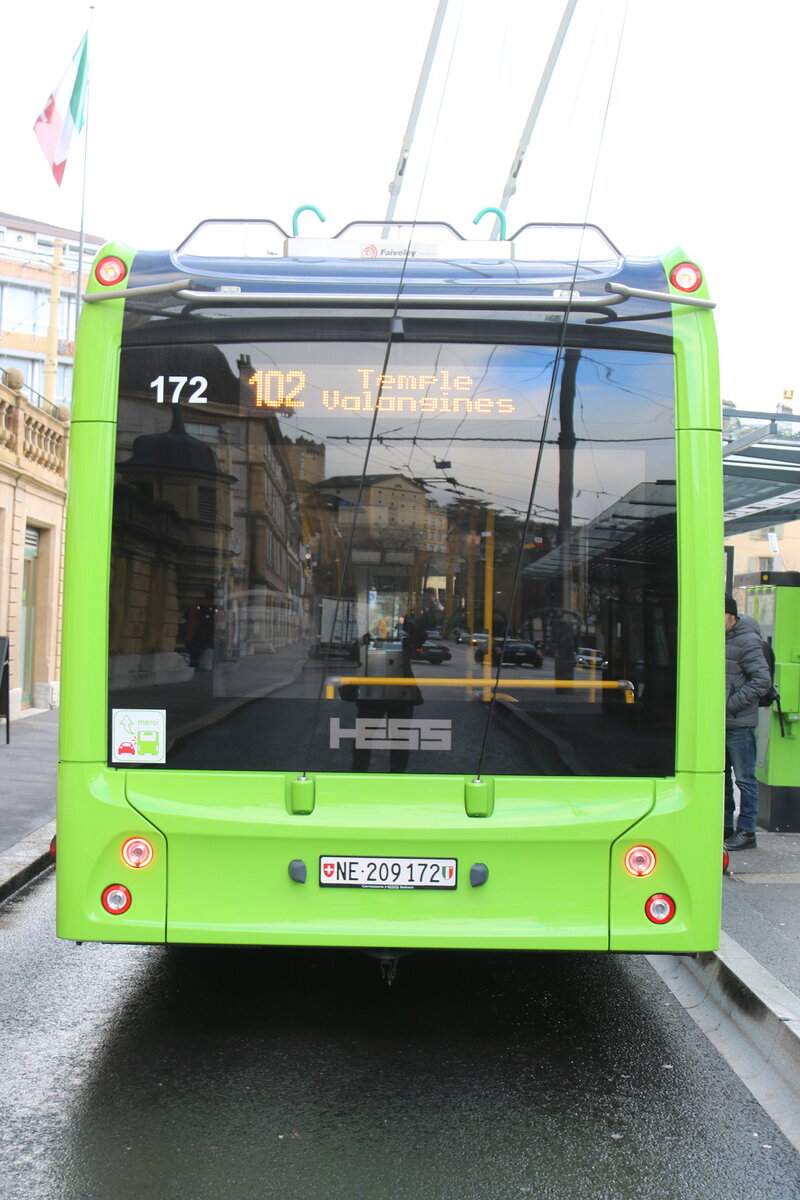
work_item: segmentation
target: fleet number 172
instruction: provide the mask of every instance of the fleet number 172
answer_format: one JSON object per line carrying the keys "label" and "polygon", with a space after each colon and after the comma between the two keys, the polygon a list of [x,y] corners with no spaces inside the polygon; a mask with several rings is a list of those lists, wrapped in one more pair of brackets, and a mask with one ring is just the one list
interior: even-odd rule
{"label": "fleet number 172", "polygon": [[[167,377],[160,375],[150,383],[150,388],[156,391],[156,402],[160,404],[166,402],[168,397],[170,403],[175,404],[179,403],[183,391],[186,386],[194,389],[187,398],[189,404],[203,404],[207,403],[206,391],[207,387],[207,378],[200,376],[189,377],[183,376],[171,376]],[[172,390],[170,395],[168,390],[170,386]]]}

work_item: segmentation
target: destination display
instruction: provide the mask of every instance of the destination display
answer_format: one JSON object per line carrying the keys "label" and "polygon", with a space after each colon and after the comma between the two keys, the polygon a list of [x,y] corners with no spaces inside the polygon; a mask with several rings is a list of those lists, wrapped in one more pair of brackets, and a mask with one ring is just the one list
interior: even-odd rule
{"label": "destination display", "polygon": [[527,419],[545,411],[551,372],[557,356],[556,349],[483,344],[460,345],[397,344],[387,358],[384,345],[345,341],[322,346],[293,342],[263,342],[202,347],[193,345],[137,348],[123,356],[119,394],[145,396],[156,408],[180,405],[200,415],[204,408],[233,404],[242,415],[302,417],[373,417],[375,413],[417,421],[424,417],[479,421]]}
{"label": "destination display", "polygon": [[253,368],[244,370],[242,377],[256,409],[290,410],[310,408],[332,412],[369,413],[377,410],[398,414],[413,414],[476,416],[512,415],[517,411],[512,397],[487,394],[485,380],[446,368],[432,373],[423,369],[404,369],[402,373],[383,374],[375,368],[355,366],[351,368],[336,367],[336,378],[325,379],[323,368],[318,368],[313,387],[308,384],[306,372],[299,369]]}

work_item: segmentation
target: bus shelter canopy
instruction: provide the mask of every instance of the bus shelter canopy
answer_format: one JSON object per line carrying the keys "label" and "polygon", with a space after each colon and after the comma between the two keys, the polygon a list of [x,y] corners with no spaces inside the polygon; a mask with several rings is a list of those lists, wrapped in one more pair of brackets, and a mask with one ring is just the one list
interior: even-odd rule
{"label": "bus shelter canopy", "polygon": [[[723,435],[725,439],[723,471],[725,535],[730,536],[800,519],[800,418],[789,412],[762,412],[725,409]],[[749,428],[753,442],[747,446]]]}

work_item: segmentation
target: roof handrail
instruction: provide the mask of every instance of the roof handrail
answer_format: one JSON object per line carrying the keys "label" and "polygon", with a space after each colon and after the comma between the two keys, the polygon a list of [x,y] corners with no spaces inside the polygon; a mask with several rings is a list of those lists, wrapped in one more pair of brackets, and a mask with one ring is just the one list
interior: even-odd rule
{"label": "roof handrail", "polygon": [[276,229],[284,241],[288,236],[286,230],[274,220],[267,218],[236,218],[222,217],[220,218],[206,218],[199,222],[182,241],[175,250],[173,254],[178,255],[190,244],[192,240],[205,226],[216,225],[240,226],[245,225],[269,225]]}
{"label": "roof handrail", "polygon": [[295,211],[292,218],[292,236],[296,238],[298,235],[298,220],[301,213],[305,211],[311,211],[319,218],[320,222],[325,223],[326,219],[319,209],[315,205],[307,204],[298,207]]}
{"label": "roof handrail", "polygon": [[484,216],[491,213],[497,216],[499,225],[499,237],[501,241],[506,241],[506,229],[507,225],[505,212],[499,208],[490,206],[484,208],[477,214],[473,220],[473,224],[477,225]]}

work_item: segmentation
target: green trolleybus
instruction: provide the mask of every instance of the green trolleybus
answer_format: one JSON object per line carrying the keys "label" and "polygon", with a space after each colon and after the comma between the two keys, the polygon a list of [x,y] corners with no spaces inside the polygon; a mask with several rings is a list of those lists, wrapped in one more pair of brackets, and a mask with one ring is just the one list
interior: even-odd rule
{"label": "green trolleybus", "polygon": [[701,272],[678,251],[662,259],[628,259],[594,226],[527,225],[503,241],[468,241],[447,224],[357,222],[330,238],[300,238],[271,221],[206,221],[174,252],[142,253],[114,243],[98,255],[80,322],[76,363],[65,576],[57,879],[59,936],[82,941],[411,948],[493,948],[689,952],[716,947],[720,913],[723,739],[721,417],[712,308]]}

